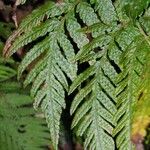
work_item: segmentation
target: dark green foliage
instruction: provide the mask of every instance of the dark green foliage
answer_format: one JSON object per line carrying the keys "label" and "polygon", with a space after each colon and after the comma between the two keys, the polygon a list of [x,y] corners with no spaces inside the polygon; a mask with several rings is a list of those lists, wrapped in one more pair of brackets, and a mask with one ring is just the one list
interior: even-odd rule
{"label": "dark green foliage", "polygon": [[[19,86],[18,83],[11,83],[10,81],[8,86],[7,84],[7,89],[9,88],[9,93],[6,92],[7,90],[1,88],[0,97],[1,95],[0,102],[0,149],[3,150],[37,150],[44,149],[41,147],[48,147],[50,144],[48,129],[46,126],[46,123],[43,117],[42,118],[43,114],[39,111],[37,112],[36,113],[32,107],[32,100],[27,94],[27,93],[21,91]],[[4,87],[2,82],[0,87]],[[15,86],[10,86],[12,84]]]}
{"label": "dark green foliage", "polygon": [[145,8],[146,9],[147,8],[150,2],[150,0],[136,0],[138,1],[132,0],[126,0],[125,7],[125,8],[127,15],[133,19],[135,19],[141,15],[142,15],[142,14]]}
{"label": "dark green foliage", "polygon": [[4,81],[13,77],[16,75],[16,71],[14,67],[15,61],[12,59],[11,58],[7,59],[7,60],[2,57],[2,51],[4,46],[4,42],[1,39],[7,39],[8,37],[11,33],[11,29],[13,26],[14,25],[3,23],[4,22],[0,22],[0,83],[2,81]]}

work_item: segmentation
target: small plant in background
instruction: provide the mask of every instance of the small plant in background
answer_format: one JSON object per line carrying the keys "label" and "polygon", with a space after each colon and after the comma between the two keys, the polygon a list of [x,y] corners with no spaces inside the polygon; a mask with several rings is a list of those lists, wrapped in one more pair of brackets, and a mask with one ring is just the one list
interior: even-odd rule
{"label": "small plant in background", "polygon": [[[5,63],[0,71],[8,76],[2,75],[2,81],[8,79],[16,83],[15,79],[16,69],[17,68],[19,82],[24,81],[23,86],[30,90],[31,96],[34,100],[33,105],[34,109],[41,111],[42,117],[37,121],[37,116],[35,111],[31,117],[28,113],[24,113],[24,109],[32,109],[27,107],[29,96],[15,94],[11,95],[8,91],[5,97],[9,96],[13,97],[13,103],[10,103],[17,112],[21,112],[19,118],[24,118],[33,121],[27,123],[29,127],[28,132],[22,140],[27,137],[36,138],[34,144],[27,141],[23,145],[21,139],[16,145],[12,142],[11,144],[15,146],[14,150],[18,150],[20,145],[22,149],[44,149],[43,145],[51,141],[52,148],[57,150],[63,142],[63,136],[71,132],[75,143],[79,140],[84,149],[93,150],[112,150],[116,149],[121,150],[144,149],[144,138],[147,134],[147,130],[150,123],[149,93],[150,73],[149,69],[150,59],[149,60],[150,52],[150,0],[89,0],[69,0],[53,1],[47,0],[21,21],[19,27],[7,38],[3,51]],[[47,135],[42,133],[46,127],[41,126],[40,119],[43,121],[45,117],[49,131],[50,140]],[[21,62],[16,62],[14,57],[19,51],[24,51],[23,59],[21,56]],[[2,97],[2,112],[8,120],[7,113],[7,104],[3,103]],[[10,133],[12,140],[19,136],[14,131]],[[19,120],[17,125],[24,128],[27,125]],[[19,5],[25,3],[25,1],[16,1],[15,8]],[[38,142],[40,135],[44,139],[42,143]],[[64,149],[76,148],[71,143],[70,148],[64,146]],[[7,84],[2,88],[5,93]],[[17,114],[11,113],[10,118]],[[30,131],[30,127],[35,129],[35,131]],[[11,130],[17,129],[10,126]],[[23,99],[18,103],[17,99]],[[10,142],[9,139],[4,142]],[[2,125],[5,126],[4,120]],[[34,132],[38,132],[37,136]],[[3,133],[0,137],[4,136]]]}

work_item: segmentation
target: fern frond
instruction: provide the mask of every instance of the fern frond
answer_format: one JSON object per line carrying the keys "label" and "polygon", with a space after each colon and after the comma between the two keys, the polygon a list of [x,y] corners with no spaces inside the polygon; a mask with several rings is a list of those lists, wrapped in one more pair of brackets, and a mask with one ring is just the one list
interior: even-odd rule
{"label": "fern frond", "polygon": [[[57,23],[58,24],[60,23],[56,20],[48,20],[44,23],[43,23],[36,27],[31,30],[33,31],[28,32],[25,34],[17,38],[18,39],[14,42],[12,47],[10,48],[8,56],[9,54],[9,56],[12,55],[14,53],[20,48],[25,45],[26,45],[31,42],[37,39],[38,37],[46,35],[46,33],[50,32],[55,28],[53,27],[57,27]],[[34,60],[34,57],[33,58]]]}
{"label": "fern frond", "polygon": [[[65,75],[64,76],[64,71],[68,77],[69,77],[72,81],[76,74],[76,64],[72,64],[72,65],[68,63],[69,59],[74,55],[72,46],[69,42],[65,37],[64,35],[61,37],[64,37],[60,39],[60,34],[56,32],[57,33],[51,33],[47,39],[47,41],[45,38],[45,44],[47,44],[47,47],[43,47],[44,51],[47,51],[47,56],[44,62],[42,61],[44,65],[40,71],[39,73],[34,72],[38,75],[37,76],[36,78],[32,78],[32,82],[34,81],[33,87],[32,87],[31,91],[31,95],[35,97],[35,101],[34,105],[37,109],[37,107],[41,102],[41,105],[42,109],[45,113],[50,130],[52,140],[55,148],[57,149],[58,140],[59,132],[59,123],[60,117],[62,110],[62,108],[65,108],[65,103],[64,99],[65,99],[64,87],[67,91],[68,85]],[[60,52],[60,48],[62,48],[63,49],[66,56],[65,58]],[[27,56],[23,59],[25,60],[29,57],[26,55]],[[37,49],[36,48],[37,54],[39,49]],[[32,72],[28,75],[31,76]],[[42,86],[41,90],[38,89]],[[24,69],[21,66],[20,69]],[[72,47],[72,51],[71,53],[71,49]],[[59,46],[58,44],[60,44],[60,47]],[[31,51],[29,52],[32,52],[32,48]]]}
{"label": "fern frond", "polygon": [[[113,92],[116,89],[114,84],[117,73],[110,62],[109,58],[115,59],[110,56],[110,58],[108,57],[113,44],[114,39],[108,35],[104,35],[98,36],[89,43],[84,46],[80,50],[75,57],[75,60],[87,61],[86,58],[91,58],[91,62],[89,67],[75,79],[72,85],[71,85],[69,93],[71,93],[75,90],[80,86],[81,88],[75,97],[72,103],[71,110],[71,114],[74,114],[74,118],[72,123],[72,127],[76,129],[77,135],[85,137],[84,146],[85,149],[98,149],[96,150],[103,149],[101,150],[110,149],[110,150],[114,149],[114,142],[112,138],[112,134],[113,128],[115,124],[113,117],[117,111],[115,104],[116,103],[115,96]],[[98,47],[102,48],[99,56],[95,51],[92,51]],[[120,55],[116,51],[116,56]],[[111,29],[108,31],[113,33]],[[82,85],[86,84],[84,87]],[[104,28],[107,29],[109,28]]]}
{"label": "fern frond", "polygon": [[[50,130],[51,138],[54,148],[57,149],[59,136],[59,128],[61,113],[63,108],[65,108],[65,90],[68,91],[68,83],[67,78],[70,78],[71,82],[75,78],[77,69],[76,64],[71,62],[74,56],[74,50],[72,45],[68,38],[65,34],[63,29],[64,27],[64,19],[59,20],[55,18],[51,18],[53,19],[48,20],[43,23],[32,28],[32,30],[24,33],[17,38],[10,49],[8,55],[12,55],[15,52],[21,47],[35,40],[41,36],[45,38],[36,44],[27,54],[21,63],[19,67],[18,74],[20,78],[21,75],[29,65],[35,61],[37,62],[25,81],[25,87],[33,81],[33,85],[31,90],[31,94],[35,99],[34,107],[36,108],[41,104],[42,109],[45,114],[48,124]],[[39,57],[39,61],[35,60]],[[20,29],[22,28],[20,25]],[[29,18],[30,21],[30,15]],[[21,29],[24,30],[26,29]]]}
{"label": "fern frond", "polygon": [[[14,36],[11,40],[9,39],[5,47],[4,52],[6,56],[10,56],[20,48],[25,45],[34,41],[41,36],[44,39],[39,42],[27,53],[20,66],[18,71],[19,77],[30,64],[37,60],[37,61],[25,81],[25,87],[33,81],[33,85],[31,90],[31,94],[35,99],[34,107],[37,108],[40,104],[45,115],[50,129],[51,138],[54,148],[57,149],[59,134],[59,126],[61,113],[63,108],[65,108],[65,90],[68,90],[68,83],[66,76],[72,81],[76,78],[76,69],[77,71],[76,63],[72,63],[74,56],[74,48],[68,37],[64,31],[64,24],[66,25],[66,29],[69,35],[73,40],[79,49],[81,49],[75,58],[77,60],[89,55],[88,52],[91,52],[94,48],[101,47],[103,48],[103,51],[107,48],[109,44],[112,39],[109,35],[103,37],[103,35],[97,36],[101,33],[105,34],[105,30],[111,31],[115,29],[110,26],[108,27],[102,23],[99,24],[99,19],[94,10],[88,3],[84,2],[79,2],[72,5],[72,9],[69,10],[70,3],[68,6],[68,12],[64,17],[54,18],[49,19],[42,23],[38,23],[36,19],[35,21],[34,14],[36,16],[35,12],[30,16],[22,23],[17,31],[20,35],[18,37]],[[94,143],[95,145],[93,148],[99,149],[100,145],[99,138],[107,137],[106,143],[102,143],[102,149],[107,148],[106,144],[108,141],[109,145],[108,148],[114,147],[114,143],[110,135],[112,131],[114,123],[112,117],[116,111],[115,107],[114,102],[111,101],[111,96],[114,101],[113,91],[115,87],[108,78],[107,80],[107,75],[113,77],[112,80],[114,79],[115,71],[108,60],[105,54],[105,58],[101,59],[103,65],[102,67],[99,63],[95,63],[82,75],[77,78],[77,84],[70,93],[80,85],[82,81],[87,80],[91,74],[94,75],[95,76],[92,82],[92,87],[88,86],[84,89],[80,93],[77,97],[81,101],[74,100],[73,106],[75,102],[74,112],[82,100],[86,97],[92,92],[91,97],[88,104],[85,104],[89,106],[85,111],[79,118],[83,119],[88,110],[90,106],[89,104],[92,104],[92,110],[89,117],[92,117],[95,111],[95,107],[103,111],[102,116],[99,111],[92,119],[93,124],[90,126],[94,132],[94,139],[89,141],[88,137],[85,142],[85,147],[91,147]],[[94,24],[98,24],[97,29],[95,27],[91,35],[97,37],[88,45],[89,40],[85,32],[80,32],[81,26],[78,20],[74,14],[78,13],[81,20],[88,26],[94,26]],[[31,16],[33,17],[33,23],[30,28],[26,28],[31,21]],[[102,51],[101,55],[94,54],[95,59],[104,55]],[[98,117],[100,122],[102,122],[102,126],[101,124],[96,122],[96,117]],[[99,80],[98,75],[99,71],[103,77]],[[100,90],[100,95],[94,91],[96,87],[99,92]],[[12,44],[10,48],[7,46],[10,40]],[[75,127],[80,119],[74,122]],[[105,97],[99,100],[99,95]],[[36,12],[45,10],[40,8]],[[103,91],[107,86],[107,92]],[[99,127],[101,127],[101,131],[97,131]],[[50,12],[49,16],[52,17],[52,12]],[[75,115],[79,116],[81,111]],[[100,82],[97,85],[97,79]],[[83,94],[83,91],[85,96],[81,97]],[[96,124],[96,125],[97,130],[94,129]],[[60,11],[65,14],[65,11]],[[107,67],[104,67],[105,62]],[[88,72],[91,68],[91,73]],[[41,19],[39,15],[39,22]],[[87,78],[85,74],[87,71]],[[105,102],[108,100],[107,105]],[[101,28],[99,31],[99,25]],[[13,43],[13,41],[16,37],[16,39]],[[103,104],[105,108],[103,110]],[[84,126],[85,132],[86,130]]]}
{"label": "fern frond", "polygon": [[[83,88],[82,88],[76,96],[72,104],[71,110],[71,114],[75,113],[75,115],[72,123],[72,127],[74,127],[78,126],[77,130],[78,136],[85,136],[85,149],[111,149],[115,146],[113,140],[110,135],[112,134],[113,126],[111,125],[116,123],[113,120],[113,116],[116,111],[116,108],[114,104],[108,95],[107,91],[104,91],[103,92],[103,88],[106,90],[106,84],[104,85],[105,82],[109,83],[110,88],[114,88],[111,84],[109,80],[106,78],[101,65],[99,61],[93,65],[84,72],[77,77],[73,83],[70,89],[70,93],[73,90],[84,81],[91,76],[94,75],[93,79]],[[90,131],[90,137],[88,134]],[[88,119],[88,122],[85,121]],[[102,139],[105,137],[105,140]]]}
{"label": "fern frond", "polygon": [[[84,137],[84,145],[85,149],[94,150],[113,150],[115,147],[114,139],[116,138],[116,145],[119,150],[132,149],[131,138],[131,127],[133,112],[133,106],[136,100],[135,95],[136,88],[140,83],[146,56],[146,52],[149,48],[149,38],[144,31],[149,32],[149,22],[145,23],[144,17],[149,17],[148,10],[142,15],[144,9],[147,9],[150,0],[140,1],[132,0],[131,4],[129,0],[125,1],[117,0],[113,2],[110,0],[70,1],[66,0],[64,1],[50,2],[46,1],[45,4],[34,11],[21,23],[19,28],[13,33],[7,41],[4,50],[4,55],[8,57],[24,46],[30,44],[30,49],[22,60],[18,70],[18,79],[27,69],[28,73],[23,86],[27,86],[32,83],[31,94],[35,101],[34,108],[37,109],[40,105],[45,115],[50,131],[50,135],[54,149],[58,150],[58,145],[60,125],[60,120],[62,112],[65,107],[65,103],[66,93],[72,93],[76,94],[71,107],[71,113],[74,117],[72,127],[76,129],[76,135]],[[77,68],[77,60],[80,66],[84,62],[87,67],[82,72]],[[141,28],[137,25],[137,17],[139,17]],[[79,75],[76,74],[79,70]],[[70,88],[69,85],[73,82]]]}
{"label": "fern frond", "polygon": [[150,123],[150,118],[149,116],[150,112],[150,108],[146,106],[149,106],[149,100],[150,96],[149,91],[148,93],[150,86],[149,82],[150,83],[149,77],[150,73],[149,66],[149,55],[147,52],[146,60],[143,73],[142,72],[141,80],[140,84],[136,92],[136,99],[138,99],[138,101],[136,105],[135,104],[133,120],[132,131],[132,140],[135,141],[137,135],[139,135],[143,140],[146,135],[146,130],[148,126]]}
{"label": "fern frond", "polygon": [[[123,53],[120,60],[122,68],[122,72],[118,75],[117,80],[117,87],[116,91],[117,99],[117,103],[118,111],[115,116],[116,118],[117,125],[114,131],[115,136],[118,133],[117,137],[117,141],[116,139],[118,149],[122,150],[123,149],[125,148],[130,150],[132,149],[131,136],[131,129],[133,114],[133,109],[136,101],[135,97],[135,93],[139,84],[141,80],[140,79],[141,74],[143,71],[143,65],[145,64],[145,60],[149,46],[149,45],[143,36],[137,30],[137,29],[134,30],[132,26],[132,30],[133,34],[128,35],[128,37],[126,37],[127,30],[122,32],[118,40],[120,40],[124,37],[124,43],[120,42],[119,41],[120,46],[124,52]],[[129,43],[127,40],[125,44],[125,40],[126,38],[131,39]]]}
{"label": "fern frond", "polygon": [[[22,35],[28,32],[30,35],[29,31],[35,32],[31,29],[34,28],[40,25],[44,20],[45,17],[49,18],[61,15],[63,13],[69,9],[70,9],[71,5],[70,7],[69,3],[64,3],[61,5],[57,5],[53,2],[49,2],[51,1],[47,2],[43,5],[37,9],[33,11],[31,15],[30,15],[25,19],[24,20],[20,25],[18,29],[9,37],[5,45],[4,49],[3,54],[7,56],[7,55],[9,56],[13,53],[15,53],[18,49],[14,51],[15,50],[10,51],[12,50],[8,51],[11,52],[7,54],[7,50],[11,47],[13,42],[14,42],[17,37],[21,37],[19,36]],[[29,38],[30,39],[29,41],[31,42],[31,39]]]}

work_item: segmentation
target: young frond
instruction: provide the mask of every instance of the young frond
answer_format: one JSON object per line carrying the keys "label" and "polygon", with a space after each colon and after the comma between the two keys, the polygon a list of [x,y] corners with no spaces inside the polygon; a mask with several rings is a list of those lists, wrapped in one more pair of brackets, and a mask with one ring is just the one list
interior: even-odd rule
{"label": "young frond", "polygon": [[150,89],[150,78],[149,80],[150,71],[149,67],[150,63],[149,59],[149,55],[147,52],[147,59],[144,68],[144,70],[141,77],[141,81],[139,87],[136,92],[136,99],[138,99],[138,101],[136,105],[135,104],[134,113],[132,129],[132,139],[135,140],[136,136],[139,135],[143,138],[147,135],[146,130],[148,126],[150,123],[150,116],[149,118],[150,112],[150,108],[146,106],[149,106],[150,104],[150,100],[149,102],[150,97],[150,93],[148,92]]}

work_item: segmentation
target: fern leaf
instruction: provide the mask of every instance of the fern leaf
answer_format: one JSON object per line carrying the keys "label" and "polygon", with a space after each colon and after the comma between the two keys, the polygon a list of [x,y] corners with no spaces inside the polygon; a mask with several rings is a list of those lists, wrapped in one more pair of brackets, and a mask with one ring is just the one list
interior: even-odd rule
{"label": "fern leaf", "polygon": [[[149,47],[147,42],[140,33],[138,33],[136,29],[136,34],[132,34],[131,36],[127,36],[131,38],[130,42],[126,42],[127,45],[125,47],[125,43],[126,31],[123,31],[121,35],[119,36],[124,36],[124,43],[120,43],[121,46],[123,51],[120,62],[123,63],[119,66],[122,66],[122,72],[118,75],[117,80],[118,80],[116,92],[117,98],[117,103],[118,111],[115,116],[116,118],[117,125],[114,131],[114,135],[118,134],[116,142],[117,142],[118,149],[122,149],[121,150],[125,147],[130,150],[132,149],[131,136],[131,129],[133,114],[133,105],[134,107],[136,101],[135,96],[135,92],[138,86],[139,86],[141,73],[143,72],[143,65],[145,61],[146,53],[148,51]],[[120,39],[120,37],[117,38]],[[134,33],[134,29],[133,32]]]}
{"label": "fern leaf", "polygon": [[136,142],[136,136],[138,136],[143,140],[146,135],[146,129],[148,126],[150,122],[150,116],[149,118],[150,111],[149,107],[146,106],[149,106],[149,92],[148,92],[150,87],[149,86],[149,75],[150,71],[148,65],[149,67],[149,55],[147,52],[146,61],[146,65],[144,66],[144,70],[141,77],[141,81],[138,90],[136,92],[136,99],[138,99],[138,101],[136,105],[135,105],[133,118],[132,133],[132,140]]}
{"label": "fern leaf", "polygon": [[[40,106],[46,118],[50,131],[50,135],[54,149],[58,150],[58,145],[60,125],[60,120],[62,112],[65,107],[65,102],[66,94],[76,94],[72,104],[70,112],[74,117],[71,128],[75,128],[76,134],[83,137],[84,141],[84,148],[91,150],[114,150],[116,141],[117,149],[122,150],[126,149],[129,150],[132,148],[131,139],[131,128],[133,113],[133,107],[136,102],[135,92],[140,83],[146,56],[146,52],[149,48],[149,21],[145,21],[149,16],[149,10],[146,10],[143,14],[143,10],[148,8],[149,0],[141,1],[132,0],[131,3],[127,0],[126,1],[116,0],[115,2],[110,0],[71,1],[65,0],[66,1],[48,2],[46,0],[45,4],[34,11],[21,23],[19,28],[13,33],[7,41],[4,50],[4,55],[8,57],[24,46],[29,44],[34,46],[27,52],[18,69],[18,79],[27,69],[28,73],[24,83],[24,87],[32,83],[31,94],[34,99],[34,108],[36,109]],[[82,72],[77,68],[78,61],[80,66],[83,62],[88,65]],[[137,21],[138,16],[140,24]],[[80,72],[77,76],[77,70]],[[73,82],[70,88],[70,82]]]}
{"label": "fern leaf", "polygon": [[89,4],[85,2],[82,2],[78,4],[77,9],[77,14],[78,12],[81,19],[82,19],[85,24],[89,26],[99,22],[99,20],[96,14],[95,12],[94,14],[94,8],[93,10]]}
{"label": "fern leaf", "polygon": [[75,57],[76,58],[74,58],[76,62],[77,60],[81,59],[87,55],[85,54],[87,54],[93,49],[99,46],[102,46],[100,47],[104,46],[104,47],[111,41],[111,37],[110,36],[106,36],[102,35],[98,37],[93,40],[92,43],[86,44],[78,53]]}
{"label": "fern leaf", "polygon": [[[57,20],[46,20],[48,21],[44,23],[39,26],[38,26],[34,28],[33,29],[32,31],[28,32],[25,34],[21,36],[14,42],[12,47],[11,48],[10,47],[9,54],[4,54],[8,57],[14,53],[20,48],[25,45],[26,45],[31,42],[38,38],[38,37],[46,35],[46,33],[50,32],[55,28],[53,27],[57,26],[58,22]],[[41,48],[43,46],[42,44]],[[34,57],[33,58],[34,60]]]}
{"label": "fern leaf", "polygon": [[[34,82],[33,87],[31,91],[33,96],[36,94],[36,92],[45,81],[45,84],[41,92],[46,94],[41,97],[36,97],[36,99],[39,99],[38,102],[34,102],[39,104],[40,103],[39,100],[43,101],[41,103],[42,108],[45,113],[50,130],[52,140],[55,148],[57,149],[59,132],[59,123],[60,117],[62,110],[65,106],[65,103],[64,98],[65,100],[64,90],[62,85],[65,85],[64,88],[68,85],[65,84],[67,83],[66,78],[63,74],[62,69],[71,79],[72,80],[74,78],[75,74],[76,67],[70,66],[67,61],[64,57],[60,52],[60,48],[57,44],[57,40],[54,39],[58,38],[56,32],[49,37],[49,53],[46,55],[50,56],[48,57],[46,65],[42,72],[37,76],[35,81]],[[61,80],[60,76],[63,76],[64,80],[64,84]],[[58,61],[60,61],[59,59],[63,60],[63,63]],[[68,52],[70,52],[69,50],[67,53],[66,51],[67,56],[69,55]],[[68,44],[67,42],[67,48],[69,45]],[[42,96],[37,93],[37,95]],[[58,41],[59,43],[59,38]]]}
{"label": "fern leaf", "polygon": [[[80,85],[84,82],[86,83],[85,87],[84,87],[79,91],[75,97],[71,107],[71,114],[75,114],[72,124],[72,128],[77,128],[77,132],[78,136],[85,136],[84,148],[87,149],[110,149],[114,148],[114,142],[111,136],[110,135],[112,134],[113,128],[112,124],[115,125],[113,118],[114,113],[117,111],[115,105],[114,96],[112,91],[115,89],[112,84],[106,76],[106,73],[109,77],[111,71],[115,73],[113,75],[115,78],[116,74],[112,69],[110,64],[106,67],[111,68],[108,72],[105,68],[103,65],[104,64],[108,61],[105,57],[105,53],[103,53],[102,57],[98,63],[98,61],[94,63],[85,71],[78,76],[74,81],[70,88],[70,93],[71,93]],[[96,43],[96,46],[91,47],[89,51],[92,50],[99,45],[100,46],[102,46],[102,44],[97,42],[97,43],[93,40],[90,44]],[[85,81],[90,80],[91,76],[92,77],[91,81],[87,83]],[[87,120],[88,118],[88,123],[84,124]],[[103,141],[104,136],[105,137],[105,141]],[[108,44],[111,41],[109,40]],[[84,53],[80,55],[84,55]],[[113,97],[112,99],[109,97]],[[89,55],[90,53],[86,54]],[[112,101],[113,98],[113,103]]]}
{"label": "fern leaf", "polygon": [[[46,3],[37,9],[33,11],[31,15],[30,15],[25,19],[24,20],[20,25],[18,29],[9,37],[5,45],[4,49],[3,54],[7,56],[7,50],[9,49],[16,38],[25,33],[27,33],[27,32],[32,30],[32,32],[35,32],[31,29],[41,24],[41,23],[44,19],[45,15],[47,18],[54,17],[60,15],[66,11],[71,7],[69,4],[70,3],[65,3],[62,5],[55,5],[55,3],[51,2],[46,2]],[[31,41],[30,37],[28,40],[31,42]]]}
{"label": "fern leaf", "polygon": [[85,34],[84,34],[78,31],[81,29],[81,25],[78,23],[76,17],[75,19],[75,15],[74,12],[69,12],[71,13],[67,14],[66,23],[67,29],[71,37],[77,45],[77,46],[79,49],[84,46],[84,45],[88,43],[89,40],[88,39]]}
{"label": "fern leaf", "polygon": [[143,11],[143,10],[147,8],[150,2],[149,0],[145,0],[143,1],[139,0],[135,1],[136,0],[130,0],[132,1],[127,1],[126,5],[124,6],[126,11],[126,13],[130,18],[135,19],[139,16],[140,16]]}
{"label": "fern leaf", "polygon": [[[49,30],[49,34],[44,40],[33,47],[27,55],[26,55],[19,68],[19,76],[22,74],[26,67],[34,61],[37,57],[41,57],[46,61],[40,60],[39,62],[33,69],[29,74],[25,81],[25,85],[27,85],[33,81],[33,86],[31,90],[31,95],[35,97],[35,101],[34,106],[36,109],[40,104],[46,116],[54,148],[57,149],[58,140],[59,136],[59,123],[60,117],[62,110],[65,106],[65,102],[64,89],[68,90],[68,84],[65,76],[68,76],[72,81],[76,76],[76,63],[72,63],[74,56],[74,51],[73,47],[67,37],[64,33],[63,24],[64,21],[71,37],[80,49],[87,47],[88,39],[85,33],[79,31],[81,27],[77,20],[73,11],[69,11],[71,12],[66,15],[66,18],[53,27],[53,29]],[[88,104],[84,104],[88,107],[83,107],[76,115],[78,119],[71,125],[76,126],[80,120],[84,119],[85,115],[90,108],[92,103],[93,110],[96,105],[103,111],[103,116],[101,116],[100,111],[95,118],[99,116],[99,121],[103,124],[101,127],[102,131],[100,132],[95,129],[94,134],[95,138],[86,146],[91,147],[91,145],[96,144],[98,149],[100,145],[98,139],[101,133],[106,137],[110,147],[114,147],[113,141],[111,137],[105,135],[105,130],[109,135],[113,128],[110,122],[113,122],[112,116],[116,110],[112,101],[111,103],[110,97],[114,98],[113,93],[114,88],[110,81],[105,77],[108,75],[112,76],[116,75],[112,67],[110,67],[110,62],[106,63],[108,60],[102,59],[106,64],[110,71],[103,66],[101,66],[101,72],[103,75],[102,81],[98,80],[105,90],[107,86],[107,95],[99,86],[99,89],[102,93],[103,99],[98,99],[99,95],[95,94],[93,101],[93,94]],[[77,11],[81,19],[88,25],[92,25],[99,21],[93,9],[86,2],[77,4]],[[75,89],[84,81],[91,75],[98,76],[96,71],[97,69],[96,65],[93,65],[82,75],[72,84],[75,84],[73,88],[70,88],[70,93]],[[109,36],[102,38],[102,36],[97,36],[97,38],[90,43],[92,46],[89,45],[89,52],[98,46],[102,47],[107,49],[108,43],[113,39]],[[94,88],[91,90],[89,86],[89,92],[86,91],[88,88],[83,89],[79,95],[73,103],[75,104],[73,111],[75,111],[80,103],[85,97],[86,99],[89,94],[94,93]],[[38,28],[42,28],[44,32],[43,24],[46,28],[46,22],[34,27],[34,33],[38,32]],[[29,37],[32,36],[32,33],[22,34],[13,44],[15,48],[15,44],[20,39],[29,35]],[[101,105],[97,105],[99,100],[106,107],[106,111]],[[92,82],[92,87],[96,87],[95,86],[96,80],[94,79]],[[95,22],[91,23],[87,20],[95,18]],[[97,126],[96,119],[92,118],[93,123]],[[105,27],[104,27],[103,33],[105,33],[104,30],[113,31]],[[82,136],[88,130],[84,127],[85,132],[82,132]],[[107,148],[105,142],[102,148]],[[87,9],[81,11],[82,7]],[[41,36],[45,35],[45,32],[42,33]],[[81,101],[77,102],[78,97]],[[90,12],[90,18],[87,16]],[[87,77],[84,75],[87,71]],[[89,74],[90,68],[91,70],[91,74]],[[84,97],[80,97],[82,96],[84,91]],[[39,52],[38,48],[42,49]],[[93,124],[91,127],[94,130]],[[52,18],[51,20],[47,22],[52,22]],[[16,50],[19,48],[17,46]],[[90,117],[92,116],[92,111]],[[86,56],[88,55],[86,52]],[[97,131],[99,134],[97,135]],[[105,83],[106,81],[107,85]],[[99,128],[99,126],[96,127]]]}
{"label": "fern leaf", "polygon": [[117,14],[118,17],[121,22],[128,22],[130,20],[126,13],[125,9],[124,8],[127,2],[128,1],[117,0],[117,2],[116,0],[114,4]]}
{"label": "fern leaf", "polygon": [[[31,94],[35,99],[34,107],[37,108],[40,104],[46,117],[50,131],[51,139],[56,150],[58,146],[60,117],[63,108],[65,108],[65,89],[68,90],[68,82],[66,76],[72,80],[76,77],[76,69],[77,71],[76,63],[70,63],[74,56],[74,50],[72,45],[64,33],[63,28],[64,21],[62,20],[61,22],[54,18],[34,27],[32,31],[25,33],[17,38],[13,45],[9,50],[9,56],[13,53],[19,48],[31,42],[41,36],[45,36],[45,38],[40,42],[35,45],[27,54],[23,60],[19,67],[18,73],[19,77],[20,77],[27,67],[32,63],[39,57],[39,61],[38,62],[30,73],[25,81],[25,87],[33,81],[33,85],[31,90]],[[45,34],[50,34],[46,36]],[[22,41],[20,45],[20,41]]]}
{"label": "fern leaf", "polygon": [[110,24],[112,22],[117,20],[117,15],[115,11],[115,9],[113,5],[111,0],[99,0],[101,1],[97,0],[91,0],[91,3],[94,4],[95,4],[95,10],[99,12],[98,13],[102,21],[106,24]]}
{"label": "fern leaf", "polygon": [[140,17],[140,22],[142,26],[148,35],[150,35],[150,8],[148,8],[145,13],[144,16]]}

